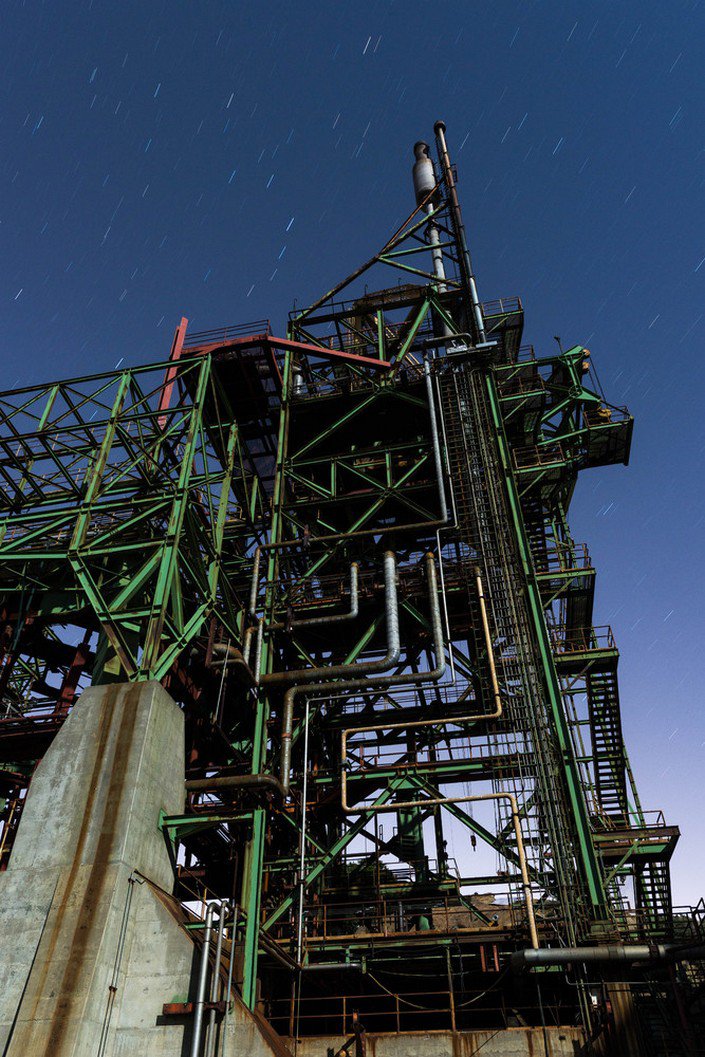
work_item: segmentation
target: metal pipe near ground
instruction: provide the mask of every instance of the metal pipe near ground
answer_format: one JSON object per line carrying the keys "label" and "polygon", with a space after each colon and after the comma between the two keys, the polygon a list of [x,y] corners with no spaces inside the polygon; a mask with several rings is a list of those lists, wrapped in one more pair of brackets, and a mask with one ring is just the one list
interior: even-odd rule
{"label": "metal pipe near ground", "polygon": [[212,903],[207,906],[197,988],[196,1001],[194,1005],[194,1012],[193,1031],[190,1050],[190,1057],[200,1057],[202,1031],[208,969],[208,965],[214,907]]}
{"label": "metal pipe near ground", "polygon": [[224,929],[226,901],[222,900],[220,904],[218,930],[214,966],[211,978],[210,999],[210,1008],[208,1012],[208,1021],[204,1057],[215,1057],[216,1037],[216,1012],[215,1005],[218,1001],[220,986],[220,966],[222,954],[223,933]]}
{"label": "metal pipe near ground", "polygon": [[227,984],[225,999],[225,1008],[222,1029],[222,1033],[220,1051],[220,1057],[225,1057],[225,1051],[228,1023],[232,998],[232,987],[236,937],[238,922],[238,906],[235,905],[233,911],[233,921],[231,935],[230,954]]}

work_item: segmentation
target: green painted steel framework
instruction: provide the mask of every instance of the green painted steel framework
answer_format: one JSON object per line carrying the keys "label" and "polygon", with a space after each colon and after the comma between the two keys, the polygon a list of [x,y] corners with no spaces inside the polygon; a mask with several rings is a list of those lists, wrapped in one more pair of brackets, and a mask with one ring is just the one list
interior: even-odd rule
{"label": "green painted steel framework", "polygon": [[[174,858],[176,895],[183,900],[235,893],[238,905],[236,978],[246,1003],[258,1003],[283,1034],[350,1032],[354,1009],[376,1030],[509,1025],[517,1008],[526,1024],[545,1016],[607,1032],[583,975],[548,974],[538,991],[504,970],[511,952],[529,945],[569,945],[700,937],[701,914],[673,915],[667,869],[679,831],[641,808],[622,738],[614,638],[610,629],[593,625],[594,570],[585,547],[574,542],[566,516],[579,471],[628,461],[633,419],[604,398],[588,350],[579,345],[541,357],[522,343],[523,311],[518,298],[480,303],[442,129],[435,183],[378,253],[308,309],[291,314],[286,338],[275,338],[266,322],[189,335],[182,319],[167,362],[0,393],[0,603],[3,613],[0,740],[3,804],[0,864],[6,863],[33,768],[87,681],[161,679],[186,712],[188,811],[161,821]],[[390,268],[403,273],[404,283],[384,285]]]}

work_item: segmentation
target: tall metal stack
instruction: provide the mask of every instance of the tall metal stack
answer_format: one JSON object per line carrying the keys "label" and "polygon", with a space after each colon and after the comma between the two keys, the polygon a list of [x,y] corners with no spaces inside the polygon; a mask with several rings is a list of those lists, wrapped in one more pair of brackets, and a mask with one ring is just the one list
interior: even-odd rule
{"label": "tall metal stack", "polygon": [[[281,1036],[361,1042],[366,1033],[540,1029],[573,1028],[594,1053],[696,1053],[689,1020],[701,984],[693,963],[704,935],[701,909],[673,912],[667,868],[679,831],[640,804],[622,738],[614,634],[593,622],[594,571],[586,548],[572,538],[567,513],[579,470],[628,462],[633,418],[606,400],[584,346],[539,355],[522,343],[523,313],[519,299],[480,302],[442,122],[438,122],[436,166],[425,143],[415,145],[415,209],[375,256],[313,305],[291,313],[286,338],[277,338],[267,322],[191,335],[181,321],[168,362],[1,394],[0,602],[3,612],[0,863],[7,864],[33,770],[86,684],[158,679],[185,711],[187,811],[160,819],[174,865],[175,894],[187,907],[215,897],[230,900],[231,974],[247,1006],[259,1008]],[[404,274],[396,286],[378,275],[391,267]]]}

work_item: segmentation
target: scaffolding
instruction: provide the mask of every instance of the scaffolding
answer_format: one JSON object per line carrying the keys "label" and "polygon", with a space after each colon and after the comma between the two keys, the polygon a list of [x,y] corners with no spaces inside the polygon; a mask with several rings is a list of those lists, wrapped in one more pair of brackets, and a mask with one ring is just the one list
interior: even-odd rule
{"label": "scaffolding", "polygon": [[[442,122],[436,125],[436,166],[425,144],[416,144],[416,208],[377,253],[308,309],[291,312],[286,337],[276,338],[267,320],[191,335],[182,319],[167,362],[0,393],[0,605],[2,609],[0,755],[0,867],[6,866],[33,771],[85,684],[159,679],[185,711],[187,810],[160,822],[172,852],[176,894],[186,906],[216,895],[235,909],[231,972],[249,1008],[259,1007],[282,1035],[355,1035],[362,1021],[368,1031],[493,1029],[544,1024],[582,1026],[596,1053],[609,1052],[611,975],[576,963],[569,970],[519,976],[510,970],[511,955],[528,948],[703,942],[703,910],[673,910],[667,866],[680,834],[657,813],[642,810],[622,738],[615,641],[611,629],[593,625],[594,570],[586,547],[573,539],[566,515],[580,470],[628,463],[633,423],[628,411],[607,402],[584,346],[541,357],[522,343],[523,309],[518,298],[480,302]],[[673,988],[695,996],[700,977],[670,967],[630,967],[629,990],[653,1038],[671,1039],[663,1053],[696,1052],[687,1027],[673,1014]],[[404,283],[367,290],[390,267],[404,273]]]}

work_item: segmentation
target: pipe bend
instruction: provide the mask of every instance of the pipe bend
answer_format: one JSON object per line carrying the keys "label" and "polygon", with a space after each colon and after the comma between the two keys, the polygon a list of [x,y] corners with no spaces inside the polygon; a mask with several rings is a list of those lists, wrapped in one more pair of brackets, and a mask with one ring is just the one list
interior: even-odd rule
{"label": "pipe bend", "polygon": [[259,681],[266,686],[271,685],[278,686],[317,682],[323,679],[344,678],[352,673],[356,674],[383,672],[397,664],[401,655],[401,649],[399,635],[399,620],[396,584],[396,559],[393,551],[386,551],[384,557],[385,601],[385,612],[387,635],[387,651],[384,657],[378,660],[351,665],[342,664],[319,668],[310,668],[265,674]]}
{"label": "pipe bend", "polygon": [[268,631],[281,630],[287,627],[294,629],[335,624],[355,619],[359,616],[359,566],[358,562],[352,562],[350,570],[350,608],[346,613],[328,615],[298,620],[293,620],[287,625],[282,622],[275,622],[267,625]]}
{"label": "pipe bend", "polygon": [[185,781],[185,788],[187,792],[206,792],[232,788],[237,789],[241,788],[266,789],[281,797],[285,796],[282,784],[275,776],[266,774],[213,776],[200,779],[190,779]]}
{"label": "pipe bend", "polygon": [[[412,685],[425,682],[438,682],[443,676],[446,669],[445,652],[434,554],[428,552],[425,559],[431,614],[431,621],[436,659],[436,667],[431,671],[394,675],[381,675],[370,678],[359,674],[365,665],[347,666],[343,671],[352,677],[338,680],[329,679],[309,686],[296,684],[288,688],[284,698],[281,741],[280,772],[282,785],[288,794],[290,787],[291,749],[295,698],[303,689],[317,694],[333,688],[340,688],[348,690],[361,689],[372,690],[400,685]],[[314,670],[317,675],[326,674],[323,669]],[[388,551],[384,558],[395,557]]]}

